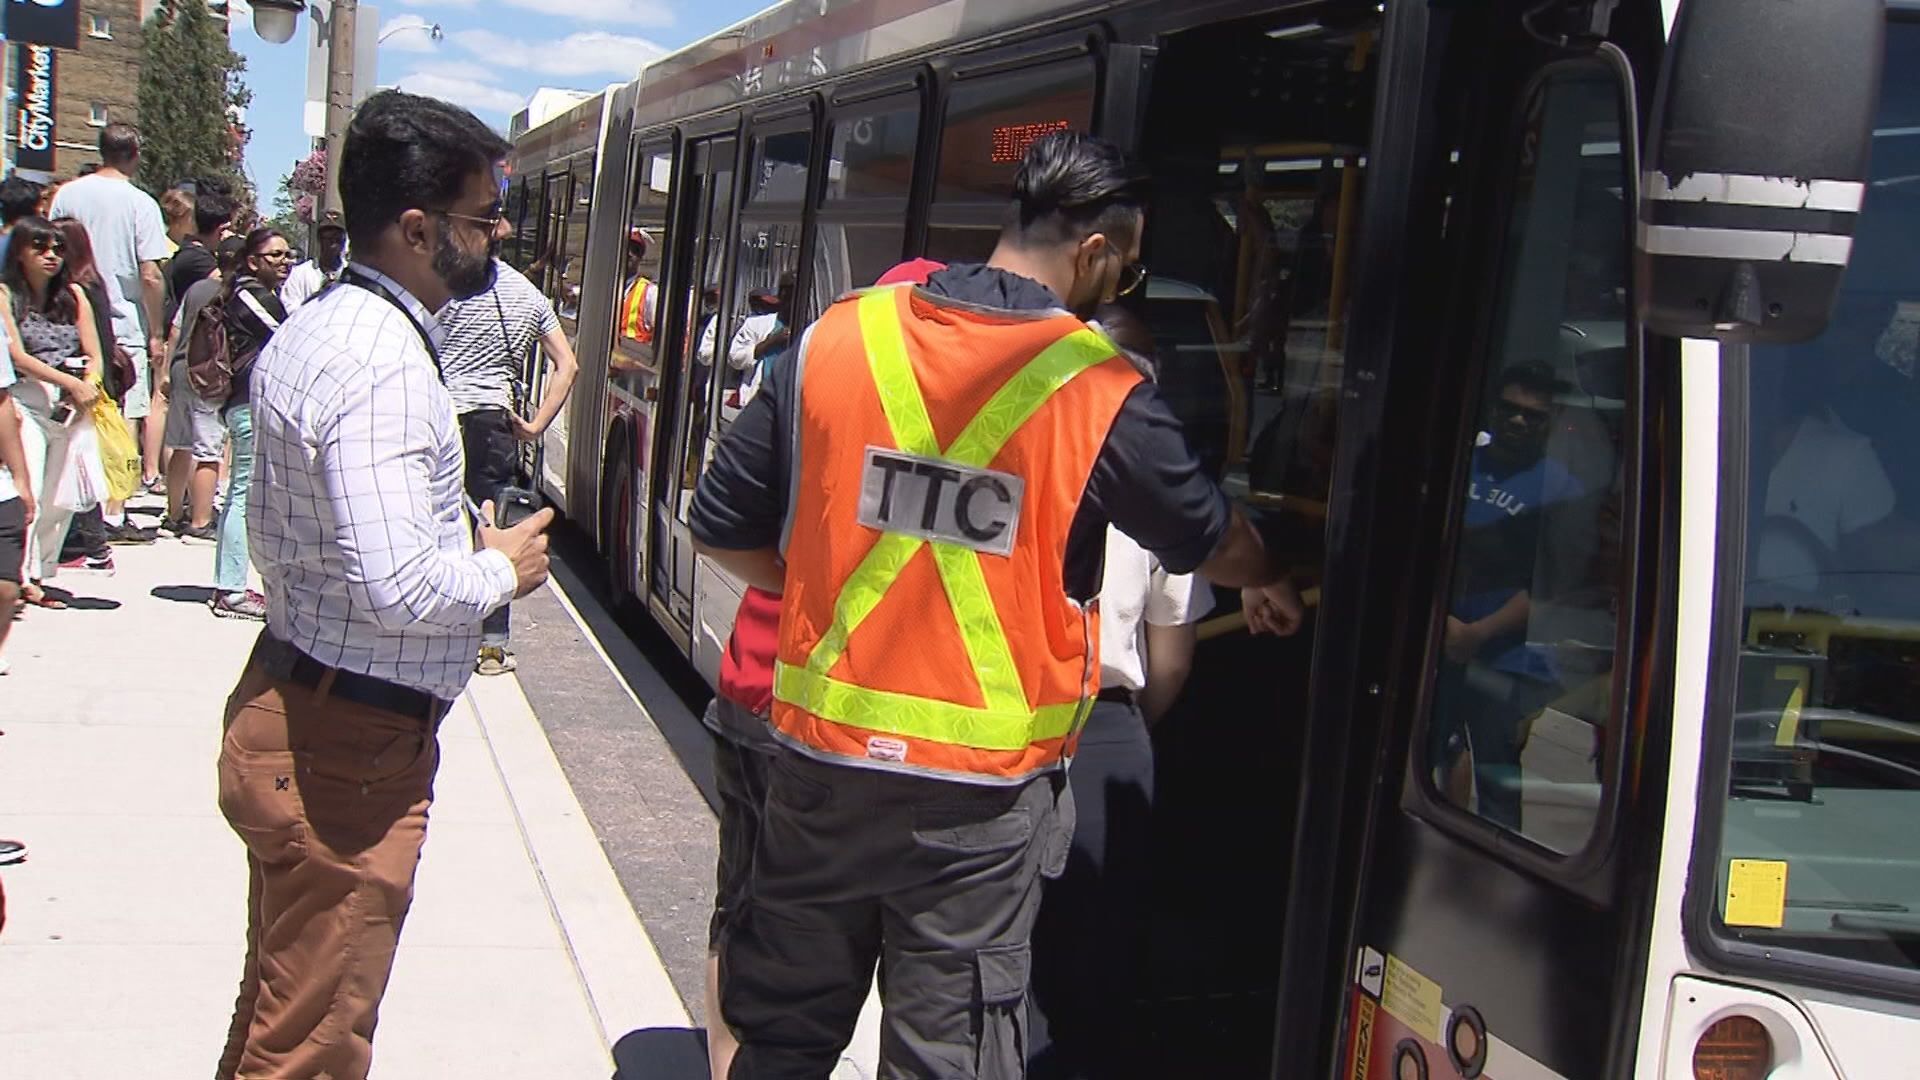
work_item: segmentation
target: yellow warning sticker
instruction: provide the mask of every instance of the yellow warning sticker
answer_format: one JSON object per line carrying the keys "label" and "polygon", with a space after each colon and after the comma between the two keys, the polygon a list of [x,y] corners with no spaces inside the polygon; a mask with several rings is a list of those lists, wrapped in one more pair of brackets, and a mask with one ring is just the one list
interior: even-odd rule
{"label": "yellow warning sticker", "polygon": [[1730,861],[1725,908],[1726,925],[1778,929],[1783,925],[1787,886],[1788,862],[1775,860],[1734,859]]}
{"label": "yellow warning sticker", "polygon": [[1441,1043],[1443,1038],[1442,1027],[1444,1012],[1441,987],[1395,956],[1388,955],[1382,1006],[1390,1014],[1432,1043]]}

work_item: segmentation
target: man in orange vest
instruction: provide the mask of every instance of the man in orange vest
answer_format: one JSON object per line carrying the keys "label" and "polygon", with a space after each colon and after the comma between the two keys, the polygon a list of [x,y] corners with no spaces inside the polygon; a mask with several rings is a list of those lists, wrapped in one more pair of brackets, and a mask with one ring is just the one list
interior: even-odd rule
{"label": "man in orange vest", "polygon": [[1042,875],[1061,871],[1072,826],[1062,771],[1099,686],[1097,595],[1109,522],[1178,573],[1197,570],[1223,585],[1263,587],[1271,603],[1299,610],[1260,538],[1203,471],[1168,406],[1109,341],[1080,318],[1142,282],[1143,180],[1111,144],[1072,133],[1036,141],[1019,167],[1007,223],[989,262],[935,272],[924,287],[872,289],[830,306],[738,418],[696,491],[691,524],[700,549],[753,587],[784,594],[770,726],[783,749],[772,767],[746,904],[720,940],[721,1012],[740,1042],[732,1077],[827,1077],[851,1035],[876,964],[884,965],[883,1074],[915,1077],[1022,1076],[1029,945]]}
{"label": "man in orange vest", "polygon": [[650,234],[636,225],[629,230],[620,321],[620,334],[642,345],[650,345],[653,339],[657,305],[657,289],[654,283],[640,272],[651,244]]}

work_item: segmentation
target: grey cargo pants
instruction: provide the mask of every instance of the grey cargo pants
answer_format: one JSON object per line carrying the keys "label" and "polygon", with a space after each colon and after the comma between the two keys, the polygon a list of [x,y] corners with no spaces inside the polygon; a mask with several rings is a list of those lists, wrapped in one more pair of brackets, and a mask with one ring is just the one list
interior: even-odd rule
{"label": "grey cargo pants", "polygon": [[771,768],[764,822],[744,910],[720,941],[722,1013],[741,1041],[731,1080],[825,1080],[852,1035],[876,962],[880,967],[883,1007],[880,1075],[884,1078],[1017,1078],[1024,1075],[1030,938],[1039,903],[1041,875],[1058,876],[1072,829],[1071,802],[1058,772],[1014,787],[980,786],[820,762],[783,749]]}

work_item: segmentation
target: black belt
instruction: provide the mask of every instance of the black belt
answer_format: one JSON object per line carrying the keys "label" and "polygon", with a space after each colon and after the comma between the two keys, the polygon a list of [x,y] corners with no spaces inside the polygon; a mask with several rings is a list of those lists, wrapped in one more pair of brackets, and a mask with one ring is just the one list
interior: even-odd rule
{"label": "black belt", "polygon": [[331,677],[327,695],[430,724],[437,723],[451,708],[451,703],[418,689],[403,686],[381,678],[331,667],[309,656],[294,646],[262,632],[250,661],[269,676],[317,689]]}
{"label": "black belt", "polygon": [[1131,706],[1135,704],[1136,700],[1135,692],[1125,687],[1112,687],[1102,689],[1098,694],[1096,700],[1102,702],[1113,703]]}

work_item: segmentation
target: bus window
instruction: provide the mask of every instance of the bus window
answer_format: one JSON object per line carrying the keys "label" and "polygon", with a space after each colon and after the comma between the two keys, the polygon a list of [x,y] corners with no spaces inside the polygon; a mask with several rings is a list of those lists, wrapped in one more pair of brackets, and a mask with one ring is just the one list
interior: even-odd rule
{"label": "bus window", "polygon": [[666,216],[672,184],[674,159],[671,145],[659,144],[643,148],[639,155],[630,210],[628,233],[623,244],[623,269],[614,323],[615,343],[611,363],[614,372],[656,368],[655,342],[665,314],[659,290],[664,283],[666,260],[670,239]]}
{"label": "bus window", "polygon": [[502,245],[502,257],[514,268],[524,272],[532,258],[532,238],[526,234],[527,187],[525,179],[515,178],[509,182],[505,196],[504,215],[513,233]]}
{"label": "bus window", "polygon": [[755,135],[752,144],[748,200],[741,219],[736,265],[731,279],[730,330],[719,369],[723,374],[719,415],[725,427],[758,389],[765,362],[785,349],[795,326],[795,277],[798,268],[812,144],[811,124],[801,129]]}
{"label": "bus window", "polygon": [[992,251],[1015,174],[1029,144],[1056,131],[1091,131],[1097,66],[1090,56],[1030,68],[998,72],[958,81],[950,90],[943,126],[927,256],[947,262],[984,262]]}
{"label": "bus window", "polygon": [[591,160],[583,160],[573,166],[571,174],[571,197],[564,234],[562,263],[555,280],[555,304],[570,342],[576,335],[582,282],[585,269],[589,219],[592,205],[593,169]]}
{"label": "bus window", "polygon": [[832,123],[826,181],[818,219],[810,293],[801,322],[809,322],[834,300],[852,290],[869,285],[902,258],[905,246],[907,210],[921,111],[918,95],[908,94],[861,102],[835,114]]}
{"label": "bus window", "polygon": [[1421,739],[1427,777],[1441,798],[1555,852],[1583,850],[1599,820],[1608,728],[1615,723],[1614,659],[1620,592],[1621,508],[1629,434],[1627,279],[1629,162],[1622,154],[1621,92],[1615,74],[1600,64],[1558,68],[1538,85],[1527,106],[1496,315],[1486,339],[1486,370],[1471,431],[1443,633],[1435,670],[1433,703]]}
{"label": "bus window", "polygon": [[[1920,68],[1886,64],[1864,211],[1833,322],[1821,337],[1802,345],[1755,347],[1744,368],[1750,389],[1740,636],[1721,645],[1738,651],[1736,700],[1719,710],[1719,724],[1730,724],[1728,785],[1705,797],[1724,800],[1719,855],[1695,860],[1715,873],[1709,890],[1720,930],[1773,959],[1790,950],[1817,964],[1836,959],[1895,968],[1912,988],[1920,959],[1920,851],[1910,832],[1920,815],[1920,364],[1920,268],[1911,255],[1920,210]],[[1888,23],[1888,56],[1912,55],[1920,45],[1920,24],[1896,18]],[[1755,883],[1768,874],[1784,879],[1771,887]]]}

